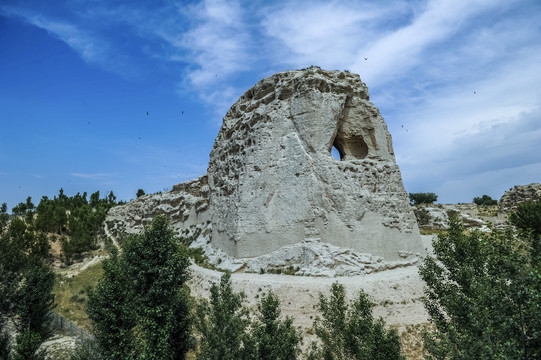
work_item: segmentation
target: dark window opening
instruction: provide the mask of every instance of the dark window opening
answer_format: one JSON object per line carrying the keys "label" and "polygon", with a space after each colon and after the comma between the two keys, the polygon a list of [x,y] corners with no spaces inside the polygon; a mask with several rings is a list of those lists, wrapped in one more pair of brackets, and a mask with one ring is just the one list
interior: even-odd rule
{"label": "dark window opening", "polygon": [[367,145],[360,135],[355,137],[349,138],[336,137],[334,141],[330,152],[333,157],[338,160],[343,161],[347,161],[357,159],[364,159],[368,154],[369,150]]}

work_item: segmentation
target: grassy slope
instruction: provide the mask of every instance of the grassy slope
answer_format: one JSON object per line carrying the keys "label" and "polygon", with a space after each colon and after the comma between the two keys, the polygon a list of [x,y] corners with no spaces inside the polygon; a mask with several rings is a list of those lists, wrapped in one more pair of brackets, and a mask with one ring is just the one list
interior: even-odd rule
{"label": "grassy slope", "polygon": [[86,313],[86,305],[87,293],[89,288],[94,288],[101,277],[103,273],[102,263],[99,263],[82,271],[77,275],[70,278],[61,275],[57,275],[53,291],[55,295],[55,302],[56,306],[54,311],[73,322],[86,331],[91,333],[91,329],[90,322]]}

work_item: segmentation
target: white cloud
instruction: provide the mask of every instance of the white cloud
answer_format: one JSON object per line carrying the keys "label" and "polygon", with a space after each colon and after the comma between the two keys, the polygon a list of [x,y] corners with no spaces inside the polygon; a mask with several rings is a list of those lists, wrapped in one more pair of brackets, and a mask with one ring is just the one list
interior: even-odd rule
{"label": "white cloud", "polygon": [[8,15],[20,17],[29,23],[45,30],[54,37],[62,41],[79,53],[84,60],[90,62],[96,62],[100,58],[101,52],[100,48],[104,48],[104,44],[97,45],[93,38],[80,29],[73,25],[64,21],[52,19],[42,14],[37,13],[21,8],[7,6],[2,8],[2,11]]}
{"label": "white cloud", "polygon": [[[423,58],[425,51],[435,51],[432,46],[446,41],[463,27],[467,25],[469,20],[479,14],[490,10],[500,5],[493,1],[482,0],[476,1],[460,2],[449,0],[429,1],[425,9],[418,9],[419,13],[409,25],[398,28],[394,31],[380,38],[370,46],[361,50],[355,58],[354,62],[351,66],[352,70],[363,74],[363,78],[372,86],[383,84],[396,77],[403,77],[406,72],[424,62]],[[366,62],[362,56],[368,57],[370,61]]]}
{"label": "white cloud", "polygon": [[358,51],[370,44],[377,35],[377,31],[386,32],[379,22],[392,19],[407,12],[408,6],[401,3],[387,3],[381,2],[374,4],[348,1],[312,2],[308,7],[305,2],[296,1],[265,8],[261,11],[263,19],[262,25],[266,35],[273,40],[271,54],[276,62],[297,67],[302,67],[313,64],[332,69],[342,69],[354,64]]}
{"label": "white cloud", "polygon": [[183,56],[188,61],[190,70],[187,76],[193,85],[204,88],[233,73],[249,69],[253,58],[249,50],[251,42],[250,34],[245,27],[243,10],[237,2],[232,1],[228,2],[219,0],[208,0],[188,10],[189,16],[194,18],[192,28],[183,34],[181,38],[174,45],[182,47],[182,51],[188,53]]}

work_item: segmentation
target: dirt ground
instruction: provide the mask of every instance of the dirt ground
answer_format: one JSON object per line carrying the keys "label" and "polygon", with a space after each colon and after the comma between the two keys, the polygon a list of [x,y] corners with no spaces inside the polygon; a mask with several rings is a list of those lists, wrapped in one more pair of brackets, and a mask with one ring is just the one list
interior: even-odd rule
{"label": "dirt ground", "polygon": [[[343,284],[346,290],[347,297],[351,299],[356,296],[361,289],[365,291],[376,305],[373,312],[376,317],[382,317],[388,326],[397,329],[402,338],[404,351],[410,360],[420,358],[422,347],[420,336],[421,332],[426,328],[428,321],[427,314],[422,302],[424,284],[419,275],[417,266],[409,266],[370,274],[335,278],[268,274],[236,273],[232,275],[232,283],[236,292],[243,291],[247,296],[247,305],[254,310],[261,294],[271,290],[280,298],[282,306],[282,315],[294,317],[294,325],[304,333],[305,340],[304,344],[305,348],[314,338],[311,330],[313,323],[313,319],[319,314],[315,308],[320,293],[328,296],[332,283],[337,282]],[[222,273],[192,265],[192,277],[188,284],[191,290],[191,296],[208,298],[211,283],[219,281]],[[423,235],[423,241],[426,249],[430,254],[432,235]]]}

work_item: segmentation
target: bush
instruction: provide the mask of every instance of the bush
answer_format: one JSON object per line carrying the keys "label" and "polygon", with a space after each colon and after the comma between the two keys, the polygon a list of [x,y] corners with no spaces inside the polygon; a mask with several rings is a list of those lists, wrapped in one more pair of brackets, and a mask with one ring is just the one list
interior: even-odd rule
{"label": "bush", "polygon": [[405,359],[401,354],[398,333],[394,330],[386,330],[382,318],[375,320],[372,315],[372,305],[367,294],[361,291],[351,304],[346,303],[344,286],[336,282],[331,286],[331,294],[329,298],[320,295],[318,310],[322,313],[322,318],[317,317],[314,323],[315,332],[321,342],[321,349],[313,343],[309,357],[312,360],[323,359],[327,360],[366,359],[396,360]]}
{"label": "bush", "polygon": [[421,278],[426,282],[425,295],[425,307],[436,329],[425,336],[425,348],[430,359],[539,359],[541,355],[541,320],[538,315],[541,301],[541,265],[529,243],[529,239],[522,236],[517,236],[509,231],[502,233],[483,234],[478,232],[466,233],[461,223],[456,218],[450,217],[450,230],[438,236],[433,245],[436,258],[427,258],[420,269]]}
{"label": "bush", "polygon": [[531,201],[523,203],[518,205],[516,210],[509,215],[509,219],[512,224],[518,228],[523,231],[531,231],[533,236],[537,238],[541,235],[541,199],[536,201]]}
{"label": "bush", "polygon": [[438,196],[434,193],[431,192],[427,193],[410,193],[409,196],[410,203],[413,205],[426,204],[431,204],[437,201]]}
{"label": "bush", "polygon": [[495,205],[499,202],[498,201],[493,199],[489,196],[488,195],[484,195],[481,197],[474,197],[473,201],[476,205],[481,206],[486,206]]}
{"label": "bush", "polygon": [[201,301],[196,308],[196,328],[200,334],[200,351],[197,355],[197,360],[227,360],[246,359],[254,354],[254,345],[247,333],[248,328],[250,323],[248,311],[243,305],[245,297],[245,293],[235,293],[232,288],[230,274],[227,273],[222,276],[219,284],[213,284],[210,289],[210,302]]}
{"label": "bush", "polygon": [[254,339],[255,347],[255,360],[295,360],[299,351],[298,347],[301,341],[301,337],[293,325],[293,319],[288,317],[284,320],[280,319],[280,301],[274,293],[270,292],[267,294],[263,294],[260,302],[258,305],[258,310],[257,319],[253,326],[252,334]]}
{"label": "bush", "polygon": [[425,209],[423,208],[418,209],[416,208],[415,207],[414,211],[417,221],[420,226],[425,226],[429,224],[431,219],[430,213]]}

